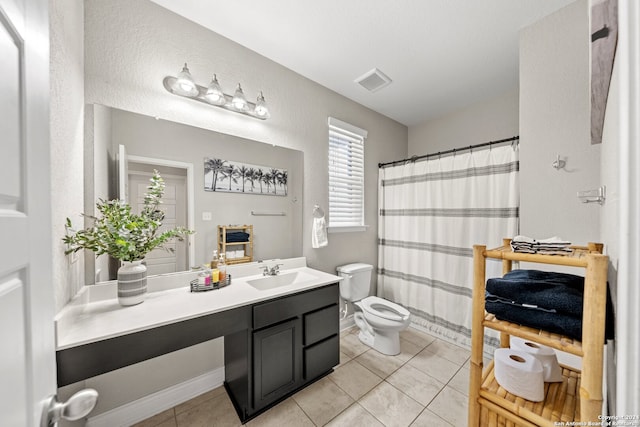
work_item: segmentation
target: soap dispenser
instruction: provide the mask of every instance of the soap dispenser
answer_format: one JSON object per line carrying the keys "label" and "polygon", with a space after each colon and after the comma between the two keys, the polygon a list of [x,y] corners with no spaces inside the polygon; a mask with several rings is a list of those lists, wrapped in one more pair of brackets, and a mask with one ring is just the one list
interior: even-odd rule
{"label": "soap dispenser", "polygon": [[216,249],[213,250],[211,261],[210,264],[211,269],[215,269],[217,268],[218,258],[218,254]]}
{"label": "soap dispenser", "polygon": [[211,278],[212,282],[216,283],[220,281],[218,265],[218,261],[217,250],[213,250],[212,259],[210,263],[211,271]]}
{"label": "soap dispenser", "polygon": [[221,253],[219,256],[217,264],[217,268],[219,272],[219,281],[221,282],[225,282],[227,278],[226,266],[225,255]]}

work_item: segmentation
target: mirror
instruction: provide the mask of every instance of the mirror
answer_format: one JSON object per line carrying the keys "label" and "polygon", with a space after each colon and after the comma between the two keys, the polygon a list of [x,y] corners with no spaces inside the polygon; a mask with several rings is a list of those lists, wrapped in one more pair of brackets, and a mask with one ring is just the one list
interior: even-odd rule
{"label": "mirror", "polygon": [[[134,209],[154,169],[158,169],[166,183],[165,198],[171,199],[164,208],[172,224],[182,224],[197,231],[181,250],[180,243],[170,247],[178,254],[175,266],[157,270],[158,273],[181,271],[209,262],[217,245],[217,225],[253,225],[253,260],[296,257],[302,255],[302,216],[303,152],[285,148],[100,105],[90,105],[86,107],[85,164],[85,213],[94,214],[96,200],[119,198],[119,171],[126,170],[127,199]],[[236,191],[211,191],[211,171],[205,176],[205,158],[222,159],[234,164],[243,164],[286,171],[286,196],[279,183],[278,192],[273,185],[268,195],[266,189],[262,195],[259,191],[241,193],[239,189],[245,179],[240,175],[226,181]],[[117,263],[105,255],[96,258],[92,252],[85,251],[85,284],[116,279]],[[124,168],[119,167],[119,157],[125,157]],[[248,179],[246,185],[252,185]]]}

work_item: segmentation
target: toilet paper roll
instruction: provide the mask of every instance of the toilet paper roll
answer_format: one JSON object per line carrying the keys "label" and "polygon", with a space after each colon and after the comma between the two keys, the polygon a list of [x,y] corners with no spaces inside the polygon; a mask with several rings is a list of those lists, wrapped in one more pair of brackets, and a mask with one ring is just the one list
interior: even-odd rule
{"label": "toilet paper roll", "polygon": [[555,351],[550,347],[540,344],[522,339],[518,337],[511,337],[510,342],[511,349],[522,351],[533,355],[541,362],[543,369],[543,377],[545,382],[563,382],[562,370],[558,362]]}
{"label": "toilet paper roll", "polygon": [[544,397],[544,391],[543,370],[542,365],[539,360],[532,355],[528,353],[507,348],[501,348],[494,351],[494,376],[499,385],[510,393],[528,400],[536,402],[542,401]]}

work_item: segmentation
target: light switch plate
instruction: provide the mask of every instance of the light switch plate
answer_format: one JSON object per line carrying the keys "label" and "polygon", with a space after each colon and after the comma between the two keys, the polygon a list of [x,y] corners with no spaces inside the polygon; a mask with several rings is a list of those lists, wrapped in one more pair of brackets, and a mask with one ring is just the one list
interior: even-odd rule
{"label": "light switch plate", "polygon": [[210,212],[202,212],[202,220],[205,221],[211,221],[212,219],[212,213]]}

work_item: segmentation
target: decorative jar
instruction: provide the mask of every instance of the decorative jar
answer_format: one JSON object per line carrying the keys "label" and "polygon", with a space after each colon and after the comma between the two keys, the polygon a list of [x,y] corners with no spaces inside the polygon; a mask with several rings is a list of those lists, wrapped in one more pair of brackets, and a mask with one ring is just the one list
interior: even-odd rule
{"label": "decorative jar", "polygon": [[117,277],[118,301],[123,306],[131,306],[144,302],[144,297],[147,291],[147,269],[140,259],[139,261],[123,261],[121,266],[118,270]]}

